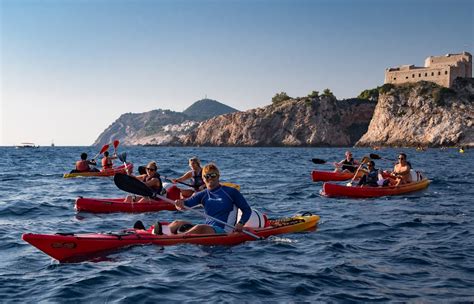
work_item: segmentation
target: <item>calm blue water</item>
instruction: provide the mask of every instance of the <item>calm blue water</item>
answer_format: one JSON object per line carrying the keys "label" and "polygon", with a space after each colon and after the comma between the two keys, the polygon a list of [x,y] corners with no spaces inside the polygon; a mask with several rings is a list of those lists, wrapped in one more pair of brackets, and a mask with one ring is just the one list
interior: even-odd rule
{"label": "calm blue water", "polygon": [[[82,151],[93,155],[99,151],[89,147],[46,148],[30,149],[0,148],[0,293],[3,302],[57,302],[76,301],[113,302],[194,301],[198,302],[245,301],[360,301],[445,302],[474,300],[474,244],[473,235],[474,195],[473,150],[462,155],[453,149],[442,151],[434,148],[422,153],[412,149],[372,151],[365,149],[352,149],[358,159],[366,153],[376,152],[386,158],[395,158],[398,151],[406,151],[414,167],[424,171],[433,182],[427,190],[406,196],[366,200],[330,199],[318,196],[321,184],[311,182],[310,173],[316,166],[309,161],[315,157],[332,161],[342,159],[345,149],[305,148],[175,148],[147,147],[119,148],[119,152],[128,151],[128,161],[140,165],[154,159],[159,163],[161,175],[177,177],[187,169],[187,159],[197,154],[204,162],[215,161],[220,168],[224,179],[241,185],[243,193],[251,205],[276,218],[308,211],[321,215],[321,222],[316,232],[286,235],[270,240],[251,242],[229,248],[186,245],[170,247],[144,246],[134,247],[110,255],[102,261],[61,264],[21,240],[21,233],[90,232],[112,231],[130,227],[140,218],[147,226],[158,220],[188,219],[202,221],[192,214],[165,211],[160,213],[95,215],[86,213],[76,214],[72,206],[77,196],[94,197],[119,197],[125,195],[113,185],[113,179],[62,179],[62,174],[70,170]],[[378,167],[389,168],[392,164],[386,161],[376,161]],[[320,164],[318,168],[331,168]]]}

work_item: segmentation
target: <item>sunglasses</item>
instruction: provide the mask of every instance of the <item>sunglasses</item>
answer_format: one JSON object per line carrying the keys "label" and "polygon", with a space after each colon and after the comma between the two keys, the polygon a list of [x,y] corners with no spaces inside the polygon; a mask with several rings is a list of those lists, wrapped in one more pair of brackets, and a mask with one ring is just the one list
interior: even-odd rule
{"label": "sunglasses", "polygon": [[152,168],[146,168],[146,170],[152,171],[156,171],[156,169]]}
{"label": "sunglasses", "polygon": [[206,179],[215,178],[219,175],[216,173],[208,173],[210,174],[205,174],[203,177]]}

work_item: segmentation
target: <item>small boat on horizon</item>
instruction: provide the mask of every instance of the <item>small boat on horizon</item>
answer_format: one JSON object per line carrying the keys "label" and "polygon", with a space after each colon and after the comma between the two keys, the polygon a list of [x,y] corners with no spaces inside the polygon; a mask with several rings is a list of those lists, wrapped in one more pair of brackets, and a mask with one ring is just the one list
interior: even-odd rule
{"label": "small boat on horizon", "polygon": [[38,145],[33,144],[35,143],[22,143],[19,145],[14,146],[17,148],[37,148],[41,147]]}

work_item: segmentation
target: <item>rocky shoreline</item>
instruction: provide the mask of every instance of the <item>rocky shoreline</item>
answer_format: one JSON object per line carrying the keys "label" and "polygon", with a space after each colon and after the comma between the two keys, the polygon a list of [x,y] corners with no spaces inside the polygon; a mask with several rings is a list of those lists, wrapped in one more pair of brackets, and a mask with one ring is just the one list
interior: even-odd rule
{"label": "rocky shoreline", "polygon": [[94,144],[99,145],[118,139],[125,145],[189,146],[298,146],[327,147],[331,146],[344,147],[356,146],[365,147],[437,147],[460,146],[474,147],[474,130],[473,126],[474,108],[474,78],[463,78],[455,81],[452,89],[445,88],[430,82],[425,82],[397,85],[385,85],[379,88],[365,91],[358,98],[338,100],[331,94],[285,99],[267,106],[242,112],[234,112],[216,116],[200,122],[182,113],[165,110],[157,110],[139,114],[124,114],[100,135]]}

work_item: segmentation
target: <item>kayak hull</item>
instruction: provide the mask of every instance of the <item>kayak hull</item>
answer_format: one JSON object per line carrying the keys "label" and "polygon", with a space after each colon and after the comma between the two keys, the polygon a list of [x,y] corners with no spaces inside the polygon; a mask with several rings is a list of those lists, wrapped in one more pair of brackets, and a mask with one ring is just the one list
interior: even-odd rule
{"label": "kayak hull", "polygon": [[398,195],[418,191],[426,188],[430,185],[430,180],[423,178],[422,180],[398,186],[375,187],[365,186],[361,187],[357,186],[349,186],[330,183],[324,183],[321,195],[328,197],[339,197],[362,198],[380,197]]}
{"label": "kayak hull", "polygon": [[[152,233],[152,226],[148,230],[130,229],[113,234],[107,233],[76,234],[36,234],[28,233],[22,235],[22,239],[53,258],[61,262],[74,262],[89,259],[101,253],[109,252],[132,246],[154,244],[152,245],[168,246],[180,244],[192,244],[210,246],[217,246],[221,245],[228,246],[236,245],[248,241],[256,240],[252,236],[242,233],[216,234],[186,234],[156,235]],[[262,228],[255,228],[252,232],[261,238],[265,238],[274,235],[306,231],[315,228],[319,220],[319,216],[315,215],[308,215],[304,216],[296,216],[291,218],[274,220],[270,220],[270,225],[275,225]],[[279,221],[283,223],[280,227]],[[162,223],[162,225],[167,225],[167,223]]]}
{"label": "kayak hull", "polygon": [[[116,212],[133,213],[156,212],[165,210],[172,211],[176,210],[175,206],[172,204],[159,199],[146,198],[142,201],[139,201],[141,197],[137,197],[137,202],[125,202],[125,198],[90,198],[78,197],[75,202],[75,209],[79,212],[102,213],[112,213]],[[172,186],[167,191],[167,198],[174,200],[179,199],[180,191],[176,186]]]}
{"label": "kayak hull", "polygon": [[[355,174],[350,172],[343,172],[325,171],[313,170],[312,173],[312,179],[314,182],[318,182],[323,181],[321,182],[332,181],[342,181],[349,180],[353,178]],[[359,170],[356,179],[358,179],[363,176],[364,172],[365,171]]]}
{"label": "kayak hull", "polygon": [[63,178],[87,177],[106,177],[113,176],[118,173],[127,174],[131,174],[133,171],[133,164],[131,163],[127,163],[127,166],[123,165],[111,169],[107,169],[97,172],[85,172],[65,173],[63,176]]}

